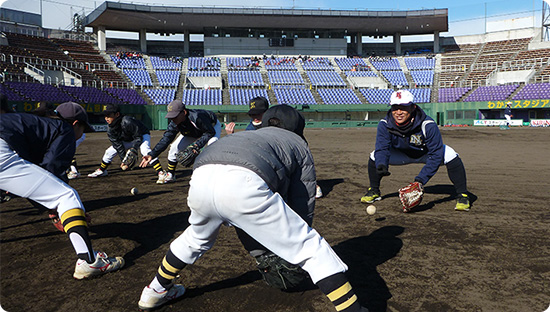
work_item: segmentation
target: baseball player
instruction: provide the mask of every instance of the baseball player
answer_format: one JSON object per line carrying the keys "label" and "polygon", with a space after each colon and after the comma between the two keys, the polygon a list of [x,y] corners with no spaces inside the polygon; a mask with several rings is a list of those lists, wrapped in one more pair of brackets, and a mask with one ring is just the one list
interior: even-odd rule
{"label": "baseball player", "polygon": [[390,165],[403,165],[413,163],[421,163],[425,164],[414,180],[424,186],[443,164],[447,167],[448,175],[455,188],[457,195],[455,210],[466,211],[470,209],[465,168],[459,155],[449,146],[443,144],[442,137],[437,125],[433,119],[425,114],[423,110],[415,104],[413,95],[408,90],[400,90],[392,93],[390,100],[391,107],[386,116],[379,122],[377,130],[375,149],[370,155],[368,166],[368,173],[370,184],[367,192],[360,200],[364,203],[371,203],[382,199],[380,191],[380,182],[382,177],[390,175],[388,169]]}
{"label": "baseball player", "polygon": [[[249,102],[249,110],[247,114],[250,116],[251,120],[247,126],[245,130],[255,130],[260,128],[262,124],[262,117],[265,112],[269,108],[269,104],[268,100],[264,97],[260,97],[252,98]],[[226,125],[225,129],[227,134],[231,134],[234,133],[235,122],[231,122]]]}
{"label": "baseball player", "polygon": [[[121,114],[120,107],[116,104],[107,104],[104,109],[103,113],[108,126],[107,135],[112,145],[107,148],[104,154],[99,168],[92,173],[88,174],[88,177],[95,178],[108,175],[107,169],[114,157],[118,154],[121,160],[121,170],[128,170],[131,164],[125,163],[124,159],[128,153],[134,153],[137,160],[137,149],[142,155],[146,155],[151,152],[150,141],[150,131],[144,124],[132,117]],[[150,163],[156,171],[160,181],[165,176],[158,158],[155,157]]]}
{"label": "baseball player", "polygon": [[280,115],[281,111],[266,118],[272,107],[264,115],[263,124],[267,126],[255,131],[243,131],[224,137],[204,150],[195,161],[187,202],[191,212],[187,229],[172,242],[153,280],[143,289],[138,305],[143,310],[154,309],[185,294],[184,286],[172,282],[185,266],[192,264],[212,247],[222,224],[239,227],[253,238],[290,263],[296,264],[309,273],[312,280],[334,304],[337,311],[367,311],[360,304],[344,273],[348,269],[323,237],[303,219],[311,218],[315,203],[315,169],[312,156],[307,144],[300,134],[303,130],[304,125]]}
{"label": "baseball player", "polygon": [[[221,125],[214,112],[200,109],[187,109],[181,100],[173,100],[167,107],[167,113],[166,117],[170,122],[163,136],[153,149],[153,150],[144,156],[140,164],[141,168],[147,166],[152,160],[156,158],[170,145],[168,156],[168,169],[164,176],[159,178],[158,184],[175,182],[175,173],[177,165],[177,154],[188,146],[193,145],[199,149],[211,144],[220,138],[221,130]],[[176,139],[177,134],[182,134]]]}
{"label": "baseball player", "polygon": [[[53,103],[44,101],[37,102],[37,107],[30,113],[32,113],[38,116],[45,117],[49,117],[56,116],[55,108]],[[77,164],[76,157],[73,157],[70,167],[67,171],[67,176],[69,180],[78,178],[80,175],[77,168]],[[86,137],[86,135],[84,132],[81,137],[76,141],[76,149],[84,141]],[[56,222],[53,223],[56,224]]]}
{"label": "baseball player", "polygon": [[77,279],[81,279],[117,270],[124,265],[124,259],[120,257],[108,257],[104,252],[94,251],[87,229],[85,210],[78,193],[65,182],[66,177],[65,173],[75,153],[75,141],[85,132],[93,131],[89,124],[85,110],[79,104],[68,102],[58,106],[56,110],[56,118],[46,118],[28,114],[17,113],[0,115],[0,188],[18,196],[32,200],[52,210],[57,209],[65,231],[78,257],[73,277]]}
{"label": "baseball player", "polygon": [[[245,131],[250,130],[254,130],[259,129],[262,125],[262,119],[265,112],[269,108],[269,104],[268,100],[264,97],[259,96],[259,97],[254,98],[249,101],[249,109],[248,114],[251,118],[250,122],[245,129]],[[231,134],[234,133],[235,122],[231,122],[226,125],[225,129],[227,134]],[[321,188],[317,185],[316,188],[316,198],[321,198],[323,195]]]}
{"label": "baseball player", "polygon": [[512,104],[510,101],[506,103],[506,105],[504,113],[506,120],[506,125],[509,129],[511,125],[511,118],[513,117],[512,113],[511,104]]}

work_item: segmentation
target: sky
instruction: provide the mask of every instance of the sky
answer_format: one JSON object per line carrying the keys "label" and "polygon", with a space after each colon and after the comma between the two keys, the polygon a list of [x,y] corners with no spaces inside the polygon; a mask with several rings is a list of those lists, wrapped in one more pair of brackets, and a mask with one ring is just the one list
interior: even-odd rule
{"label": "sky", "polygon": [[[479,34],[486,31],[486,22],[497,21],[525,17],[534,17],[533,26],[540,27],[542,16],[542,0],[438,0],[423,1],[387,0],[383,1],[377,0],[281,0],[277,1],[278,6],[273,6],[274,1],[256,0],[233,0],[229,1],[211,0],[171,0],[125,1],[112,0],[118,2],[151,5],[185,7],[211,6],[222,7],[246,7],[316,9],[351,10],[391,11],[396,10],[412,10],[442,8],[447,8],[449,17],[449,32],[440,34],[444,36]],[[87,15],[104,2],[96,0],[0,0],[0,7],[35,13],[43,12],[43,24],[44,28],[63,29],[70,29],[72,17],[75,13]],[[117,33],[107,31],[107,37],[118,37]]]}

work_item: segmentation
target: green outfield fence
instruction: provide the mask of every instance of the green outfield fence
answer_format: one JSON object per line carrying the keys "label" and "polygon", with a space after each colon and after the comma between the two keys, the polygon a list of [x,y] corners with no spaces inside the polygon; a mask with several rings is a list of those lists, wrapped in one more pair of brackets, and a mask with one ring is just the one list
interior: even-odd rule
{"label": "green outfield fence", "polygon": [[[314,128],[375,127],[380,119],[384,117],[389,107],[384,104],[376,104],[330,105],[320,104],[318,105],[291,105],[301,112],[306,120],[306,127]],[[423,103],[418,105],[441,126],[448,125],[473,125],[475,119],[494,119],[503,118],[503,112],[507,101],[488,101],[484,102]],[[136,117],[152,130],[165,130],[168,123],[165,117],[166,113],[166,105],[121,105],[122,113]],[[533,119],[550,119],[550,99],[538,99],[534,100],[511,100],[514,118],[522,119],[527,123]],[[244,129],[249,122],[249,118],[246,113],[248,109],[247,105],[219,105],[215,106],[187,106],[191,109],[202,109],[214,111],[222,123],[235,122],[237,129]],[[102,114],[103,104],[82,104],[88,113],[92,124],[105,124]],[[36,102],[10,102],[10,106],[19,112],[30,112],[36,108]]]}

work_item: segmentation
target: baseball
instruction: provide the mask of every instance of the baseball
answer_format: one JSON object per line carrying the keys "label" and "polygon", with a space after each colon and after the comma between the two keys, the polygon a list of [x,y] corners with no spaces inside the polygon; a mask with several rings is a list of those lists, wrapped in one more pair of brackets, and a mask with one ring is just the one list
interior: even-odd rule
{"label": "baseball", "polygon": [[374,215],[376,212],[377,208],[373,205],[369,205],[366,209],[367,214],[372,215]]}
{"label": "baseball", "polygon": [[132,195],[137,195],[138,193],[138,189],[135,187],[130,190],[130,191]]}

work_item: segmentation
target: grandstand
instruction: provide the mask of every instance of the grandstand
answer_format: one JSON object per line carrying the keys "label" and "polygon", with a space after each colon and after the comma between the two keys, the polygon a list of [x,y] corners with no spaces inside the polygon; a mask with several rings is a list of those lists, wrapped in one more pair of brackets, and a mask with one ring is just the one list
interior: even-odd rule
{"label": "grandstand", "polygon": [[[406,88],[414,94],[417,102],[433,115],[437,115],[439,124],[457,123],[472,124],[475,118],[499,118],[505,102],[517,103],[515,116],[526,121],[533,119],[550,119],[550,44],[540,41],[537,31],[532,29],[491,35],[494,40],[485,42],[486,36],[462,38],[442,38],[440,47],[436,49],[433,42],[426,43],[427,54],[402,55],[397,51],[389,55],[372,55],[366,47],[349,46],[345,51],[353,50],[353,55],[345,56],[336,55],[308,56],[304,53],[283,55],[274,55],[269,48],[257,55],[219,55],[186,57],[175,48],[162,50],[173,52],[155,54],[136,51],[137,42],[119,40],[107,50],[101,50],[95,40],[79,40],[23,34],[15,28],[1,34],[0,56],[2,77],[1,91],[10,100],[29,110],[23,103],[76,101],[83,104],[98,105],[113,103],[139,107],[153,106],[152,110],[136,110],[144,114],[159,114],[171,100],[180,99],[188,105],[199,106],[217,111],[223,120],[247,121],[245,110],[249,99],[256,96],[265,96],[271,104],[295,105],[310,121],[337,120],[365,120],[365,114],[373,121],[384,113],[392,90]],[[473,116],[456,121],[455,116]],[[446,114],[449,109],[460,113]],[[163,128],[160,123],[152,128]],[[328,111],[337,113],[321,114]]]}

